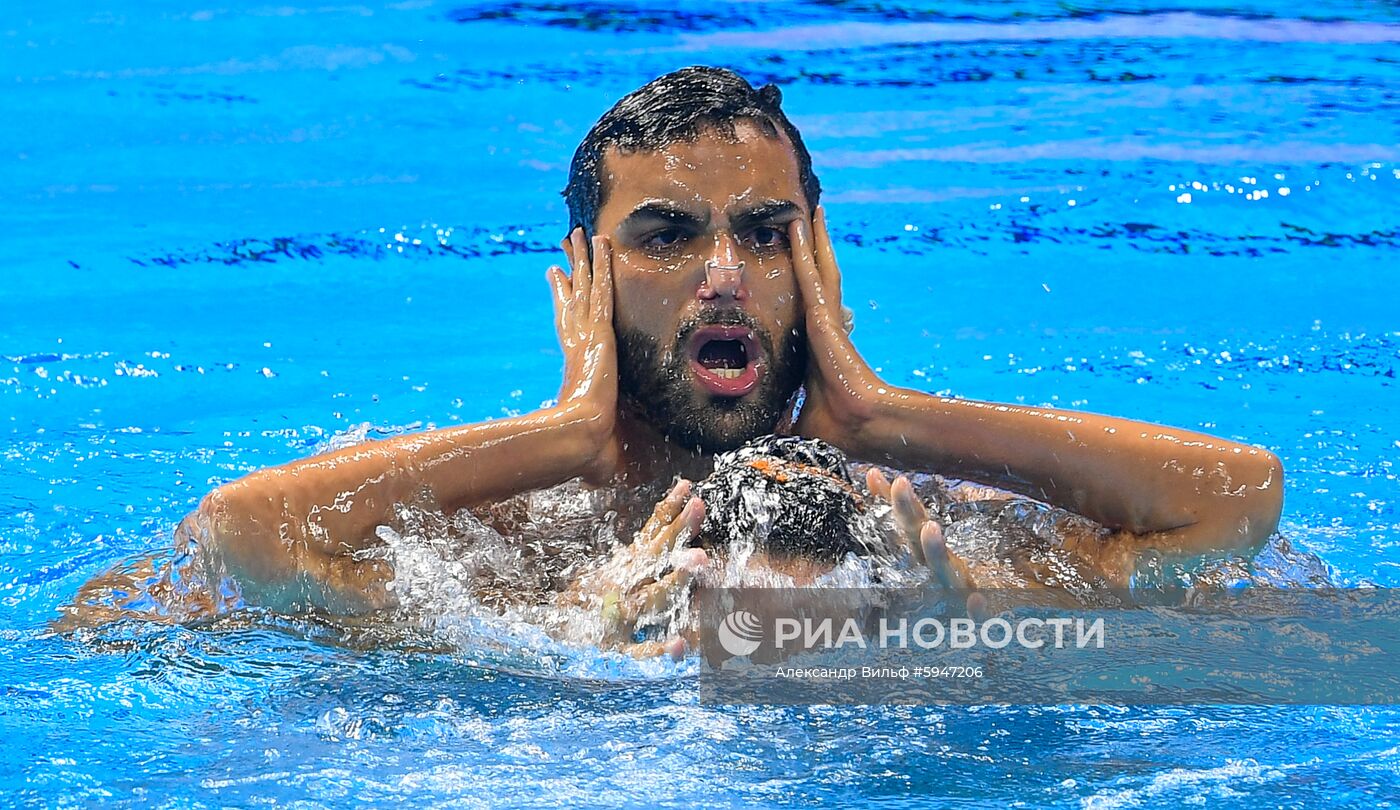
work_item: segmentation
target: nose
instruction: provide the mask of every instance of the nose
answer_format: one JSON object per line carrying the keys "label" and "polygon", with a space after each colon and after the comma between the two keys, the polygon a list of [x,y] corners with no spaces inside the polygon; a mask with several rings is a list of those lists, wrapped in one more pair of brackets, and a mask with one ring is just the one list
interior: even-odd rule
{"label": "nose", "polygon": [[708,301],[728,297],[736,301],[746,300],[749,295],[743,275],[746,263],[738,257],[738,252],[733,238],[724,232],[716,236],[714,250],[706,259],[704,265],[705,277],[697,291],[697,298]]}

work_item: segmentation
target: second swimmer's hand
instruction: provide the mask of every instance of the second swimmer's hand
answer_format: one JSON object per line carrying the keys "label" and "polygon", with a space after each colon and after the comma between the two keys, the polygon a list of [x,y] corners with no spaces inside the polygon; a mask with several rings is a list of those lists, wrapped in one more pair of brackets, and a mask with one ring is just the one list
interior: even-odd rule
{"label": "second swimmer's hand", "polygon": [[[623,651],[641,659],[666,654],[674,658],[682,658],[687,647],[682,634],[686,628],[667,626],[688,600],[696,574],[710,562],[704,549],[687,547],[686,543],[698,533],[704,518],[704,503],[692,493],[692,483],[682,478],[656,506],[650,518],[631,543],[620,547],[608,558],[578,579],[561,597],[561,603],[598,611],[600,622],[599,646]],[[660,627],[666,631],[661,639],[639,640],[636,635]]]}
{"label": "second swimmer's hand", "polygon": [[931,517],[906,476],[898,476],[892,484],[877,468],[872,467],[867,473],[867,487],[872,494],[887,501],[892,507],[893,539],[896,546],[908,556],[910,564],[926,569],[927,584],[939,590],[947,597],[965,603],[968,615],[980,615],[985,611],[986,599],[978,591],[976,578],[967,563],[948,547],[941,526]]}
{"label": "second swimmer's hand", "polygon": [[556,266],[549,269],[548,276],[553,292],[556,329],[565,359],[563,381],[559,394],[559,407],[575,414],[592,438],[594,459],[584,477],[590,483],[600,485],[610,480],[619,468],[621,457],[620,440],[615,432],[618,404],[618,370],[616,337],[613,325],[613,278],[610,242],[603,236],[593,236],[591,254],[582,228],[576,228],[563,245],[570,258],[572,270],[568,273]]}

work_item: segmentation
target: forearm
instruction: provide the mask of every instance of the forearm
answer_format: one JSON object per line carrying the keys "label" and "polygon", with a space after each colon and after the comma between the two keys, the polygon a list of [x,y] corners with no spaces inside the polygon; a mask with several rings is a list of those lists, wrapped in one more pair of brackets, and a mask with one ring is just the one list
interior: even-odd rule
{"label": "forearm", "polygon": [[1276,528],[1282,502],[1282,468],[1270,452],[1193,432],[1093,414],[951,399],[896,388],[878,403],[862,432],[862,454],[880,462],[925,469],[998,486],[1077,512],[1109,527],[1152,538],[1163,552],[1184,554],[1257,545]]}
{"label": "forearm", "polygon": [[460,508],[501,499],[525,490],[547,487],[582,474],[593,459],[592,417],[583,407],[556,407],[524,416],[397,437],[260,470],[216,489],[202,502],[197,516],[236,580],[264,596],[252,601],[282,605],[306,599],[324,606],[313,585],[325,592],[368,593],[367,606],[374,606],[390,572],[385,565],[363,564],[352,555],[376,544],[374,529],[393,520],[396,505],[412,502],[449,513]]}

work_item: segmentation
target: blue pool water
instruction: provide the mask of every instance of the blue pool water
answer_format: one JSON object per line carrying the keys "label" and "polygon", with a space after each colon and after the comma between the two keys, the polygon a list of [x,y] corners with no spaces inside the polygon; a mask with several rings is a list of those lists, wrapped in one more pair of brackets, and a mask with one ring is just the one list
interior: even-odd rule
{"label": "blue pool water", "polygon": [[590,123],[623,93],[669,68],[711,62],[781,85],[819,170],[857,323],[856,344],[893,383],[970,397],[1083,408],[1202,429],[1273,449],[1289,471],[1282,534],[1323,561],[1335,585],[1400,586],[1400,488],[1397,484],[1400,234],[1400,6],[1363,0],[1113,3],[959,2],[395,3],[205,5],[101,0],[10,4],[0,24],[0,223],[0,803],[222,806],[254,804],[520,806],[1392,806],[1400,791],[1400,713],[1393,708],[1253,707],[732,708],[701,706],[687,665],[641,669],[595,652],[540,649],[528,666],[451,635],[381,638],[382,630],[255,614],[197,630],[129,622],[73,638],[45,629],[82,582],[113,564],[169,545],[173,526],[213,484],[312,452],[335,437],[472,421],[530,410],[555,393],[559,365],[543,274],[565,223],[561,197],[568,157]]}

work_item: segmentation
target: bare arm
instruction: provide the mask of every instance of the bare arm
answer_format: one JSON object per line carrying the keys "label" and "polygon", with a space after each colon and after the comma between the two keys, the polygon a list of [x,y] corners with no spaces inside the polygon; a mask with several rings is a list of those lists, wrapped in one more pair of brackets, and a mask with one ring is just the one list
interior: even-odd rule
{"label": "bare arm", "polygon": [[353,613],[390,604],[386,585],[393,575],[387,563],[358,554],[378,544],[374,529],[391,521],[395,505],[412,501],[449,513],[463,507],[498,500],[521,491],[545,487],[588,473],[595,460],[600,417],[578,403],[515,418],[398,437],[258,471],[212,491],[202,502],[194,518],[252,604],[282,608],[323,607],[339,613]]}
{"label": "bare arm", "polygon": [[284,608],[322,607],[338,613],[359,612],[392,604],[386,586],[394,574],[386,562],[361,553],[377,545],[375,529],[391,520],[395,505],[411,501],[447,513],[581,477],[600,484],[616,469],[616,350],[613,336],[611,254],[605,239],[596,241],[591,261],[580,230],[574,233],[568,251],[574,263],[572,276],[552,267],[549,274],[555,297],[556,324],[566,360],[559,405],[524,416],[397,437],[258,471],[217,489],[204,499],[190,522],[254,604]]}
{"label": "bare arm", "polygon": [[1166,554],[1189,556],[1215,550],[1246,549],[1257,545],[1276,529],[1282,507],[1283,471],[1276,457],[1268,451],[1188,431],[1092,414],[943,398],[901,389],[891,389],[877,401],[859,434],[860,454],[897,466],[930,469],[1008,489],[1079,513],[1109,527],[1142,537],[1138,547],[1151,547]]}
{"label": "bare arm", "polygon": [[931,469],[1016,491],[1084,515],[1120,532],[1110,548],[1079,549],[1096,557],[1116,557],[1111,568],[1120,569],[1145,547],[1181,556],[1254,547],[1275,530],[1281,512],[1283,477],[1279,462],[1270,452],[1191,432],[1099,415],[944,398],[889,386],[878,378],[855,350],[842,327],[839,274],[822,215],[818,216],[814,231],[802,219],[793,223],[791,237],[794,264],[804,298],[809,349],[808,398],[796,428],[805,435],[825,437],[857,457],[904,467]]}

